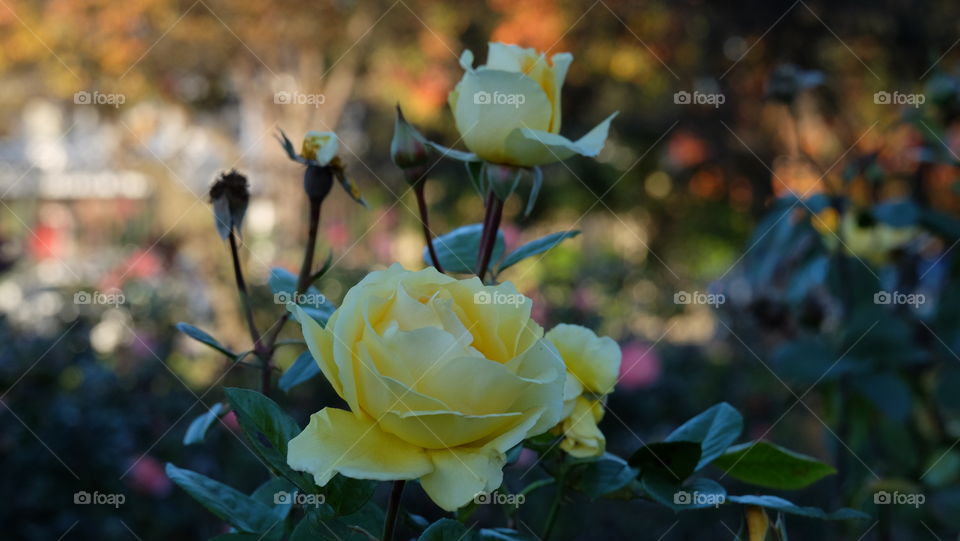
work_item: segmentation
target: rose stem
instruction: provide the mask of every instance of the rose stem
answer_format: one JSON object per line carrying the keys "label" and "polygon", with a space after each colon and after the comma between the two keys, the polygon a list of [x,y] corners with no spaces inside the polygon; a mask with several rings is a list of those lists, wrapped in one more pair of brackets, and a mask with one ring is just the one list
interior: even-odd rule
{"label": "rose stem", "polygon": [[496,243],[497,234],[502,217],[503,201],[491,190],[488,194],[486,205],[486,211],[480,245],[479,255],[479,264],[476,273],[479,278],[483,281]]}
{"label": "rose stem", "polygon": [[269,349],[261,342],[261,338],[255,324],[252,309],[250,305],[249,297],[240,261],[238,246],[235,233],[231,228],[229,237],[233,266],[236,283],[247,324],[253,343],[253,348],[256,354],[261,359],[262,379],[261,390],[265,396],[269,394],[271,370]]}
{"label": "rose stem", "polygon": [[444,273],[440,263],[433,244],[432,235],[429,225],[428,218],[428,210],[424,195],[424,184],[422,181],[415,186],[415,191],[426,243],[433,265],[437,271]]}
{"label": "rose stem", "polygon": [[[309,232],[303,260],[298,278],[296,290],[297,296],[301,295],[309,288],[315,248],[319,230],[319,221],[323,199],[311,198],[309,212]],[[273,325],[271,334],[267,337],[266,354],[269,363],[276,345],[279,335],[290,316],[289,312],[285,310],[279,320]],[[264,378],[269,388],[269,371],[265,370]]]}
{"label": "rose stem", "polygon": [[391,493],[388,502],[388,506],[385,518],[384,526],[383,530],[382,541],[392,541],[394,533],[396,522],[398,516],[402,494],[405,484],[405,480],[396,480],[393,484]]}
{"label": "rose stem", "polygon": [[547,541],[553,529],[561,503],[566,475],[566,465],[563,465],[558,475],[556,483],[557,490],[549,511],[545,524],[543,533],[540,537],[541,541]]}

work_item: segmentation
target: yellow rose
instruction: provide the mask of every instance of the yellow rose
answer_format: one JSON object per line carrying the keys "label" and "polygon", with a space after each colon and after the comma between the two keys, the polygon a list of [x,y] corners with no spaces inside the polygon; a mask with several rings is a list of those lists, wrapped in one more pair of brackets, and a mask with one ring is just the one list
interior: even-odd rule
{"label": "yellow rose", "polygon": [[[518,294],[511,283],[485,287],[477,277],[459,281],[429,268],[413,273],[396,264],[385,270],[372,273],[351,289],[324,329],[292,304],[310,350],[324,374],[351,410],[328,407],[313,415],[306,429],[289,442],[288,463],[295,469],[312,473],[318,485],[324,485],[337,473],[353,478],[383,480],[418,479],[426,492],[443,509],[452,511],[468,503],[478,493],[500,487],[506,452],[525,439],[545,432],[562,419],[565,368],[555,349],[543,337],[542,328],[530,318],[532,301]],[[510,303],[492,302],[507,297]]]}
{"label": "yellow rose", "polygon": [[573,56],[568,53],[555,54],[547,61],[545,54],[513,45],[489,43],[487,65],[473,69],[473,52],[466,50],[459,61],[466,72],[448,98],[457,126],[465,145],[481,159],[492,163],[519,166],[535,166],[563,160],[577,154],[593,157],[599,153],[605,142],[613,114],[575,142],[559,135],[561,123],[561,88]]}
{"label": "yellow rose", "polygon": [[840,218],[835,210],[829,208],[819,214],[820,219],[812,218],[812,224],[821,234],[827,246],[834,250],[842,239],[842,248],[849,253],[877,265],[883,264],[888,260],[890,252],[906,244],[916,236],[918,231],[915,227],[895,227],[879,221],[865,225],[861,223],[858,212],[853,210],[845,212]]}
{"label": "yellow rose", "polygon": [[608,337],[599,337],[592,331],[579,325],[559,324],[543,337],[554,345],[563,360],[568,371],[564,391],[564,405],[563,420],[554,430],[565,435],[560,447],[570,455],[579,458],[601,455],[605,450],[605,437],[596,425],[603,418],[606,395],[612,392],[616,384],[621,364],[621,350],[615,341]]}
{"label": "yellow rose", "polygon": [[329,132],[309,131],[305,136],[302,145],[301,154],[304,158],[316,162],[322,166],[328,165],[333,158],[337,156],[339,144],[337,136],[334,132]]}

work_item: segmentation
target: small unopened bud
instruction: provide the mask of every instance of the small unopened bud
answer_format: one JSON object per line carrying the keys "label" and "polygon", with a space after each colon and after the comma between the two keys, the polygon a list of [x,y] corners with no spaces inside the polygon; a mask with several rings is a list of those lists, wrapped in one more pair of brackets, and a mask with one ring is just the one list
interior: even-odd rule
{"label": "small unopened bud", "polygon": [[214,209],[215,224],[219,235],[222,239],[227,239],[233,231],[240,231],[250,197],[249,190],[249,185],[246,177],[235,170],[220,175],[210,188],[209,196]]}
{"label": "small unopened bud", "polygon": [[304,175],[304,189],[308,196],[312,200],[323,200],[329,193],[333,184],[334,177],[334,173],[331,166],[324,166],[308,165],[305,170]]}
{"label": "small unopened bud", "polygon": [[[429,150],[422,135],[411,125],[405,119],[398,104],[393,137],[391,142],[390,153],[391,158],[398,167],[405,170],[423,168],[429,161]],[[413,175],[407,175],[408,179]]]}

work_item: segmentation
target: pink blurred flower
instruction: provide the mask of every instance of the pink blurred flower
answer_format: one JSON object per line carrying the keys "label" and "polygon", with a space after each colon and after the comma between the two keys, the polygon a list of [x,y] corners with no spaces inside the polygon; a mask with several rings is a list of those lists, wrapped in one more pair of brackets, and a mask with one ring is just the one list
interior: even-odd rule
{"label": "pink blurred flower", "polygon": [[232,431],[238,433],[242,430],[237,419],[236,413],[234,411],[230,411],[221,418],[224,425]]}
{"label": "pink blurred flower", "polygon": [[129,473],[128,482],[133,489],[141,493],[153,496],[163,496],[169,493],[172,486],[171,482],[165,473],[162,465],[158,460],[149,455],[145,455],[135,462]]}
{"label": "pink blurred flower", "polygon": [[661,377],[661,360],[651,345],[641,341],[632,341],[621,345],[622,359],[618,384],[622,388],[630,390],[645,388],[654,384]]}

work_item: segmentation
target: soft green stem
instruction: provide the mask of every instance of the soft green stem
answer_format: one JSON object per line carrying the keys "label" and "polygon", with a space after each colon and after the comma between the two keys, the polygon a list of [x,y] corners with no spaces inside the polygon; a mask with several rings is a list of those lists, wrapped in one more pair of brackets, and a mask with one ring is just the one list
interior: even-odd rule
{"label": "soft green stem", "polygon": [[540,537],[541,541],[548,541],[550,535],[554,527],[559,509],[562,503],[563,493],[567,472],[567,466],[563,465],[556,479],[557,487],[556,493],[547,516],[543,533]]}

